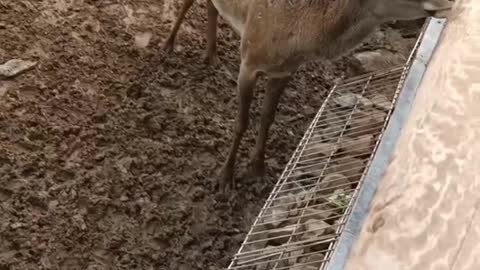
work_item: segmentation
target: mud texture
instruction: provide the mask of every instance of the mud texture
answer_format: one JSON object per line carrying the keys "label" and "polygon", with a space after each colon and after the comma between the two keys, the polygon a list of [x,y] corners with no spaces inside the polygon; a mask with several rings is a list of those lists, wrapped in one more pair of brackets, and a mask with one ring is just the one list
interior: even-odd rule
{"label": "mud texture", "polygon": [[[150,0],[139,1],[127,0],[52,0],[34,1],[0,0],[0,64],[14,58],[39,62],[34,68],[12,79],[0,80],[0,270],[15,269],[194,269],[211,270],[225,268],[243,240],[248,229],[307,126],[321,104],[328,88],[339,78],[362,72],[362,64],[348,56],[332,63],[318,63],[306,65],[297,74],[283,98],[272,130],[268,148],[268,174],[263,181],[252,182],[242,177],[254,139],[254,129],[250,129],[241,148],[237,172],[237,188],[227,198],[215,192],[216,175],[229,147],[236,108],[235,80],[239,64],[238,39],[222,19],[219,35],[220,66],[208,69],[202,61],[205,44],[206,11],[204,0],[191,11],[179,35],[175,54],[166,56],[160,48],[169,31],[175,12],[182,1]],[[419,22],[411,24],[385,26],[364,45],[357,52],[386,51],[403,60],[414,44]],[[258,117],[264,84],[262,78],[251,114],[253,124]]]}

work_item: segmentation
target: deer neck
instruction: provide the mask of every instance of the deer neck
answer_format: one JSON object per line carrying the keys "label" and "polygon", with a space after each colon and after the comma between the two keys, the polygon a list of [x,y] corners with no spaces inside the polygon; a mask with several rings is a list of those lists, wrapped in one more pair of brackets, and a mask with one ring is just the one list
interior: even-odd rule
{"label": "deer neck", "polygon": [[335,42],[327,42],[330,44],[335,45],[329,47],[327,51],[327,57],[333,59],[347,54],[352,50],[361,45],[364,40],[371,35],[381,23],[379,19],[371,15],[368,11],[356,7],[347,9],[329,28],[327,35],[329,40]]}
{"label": "deer neck", "polygon": [[244,32],[244,27],[248,12],[248,6],[251,2],[248,0],[212,0],[213,4],[220,14],[230,25],[240,36]]}

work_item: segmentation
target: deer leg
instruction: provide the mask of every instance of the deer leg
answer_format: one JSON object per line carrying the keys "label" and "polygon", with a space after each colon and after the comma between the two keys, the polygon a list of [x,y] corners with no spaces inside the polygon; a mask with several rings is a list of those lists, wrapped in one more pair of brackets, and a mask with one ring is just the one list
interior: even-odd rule
{"label": "deer leg", "polygon": [[264,100],[263,105],[261,120],[259,128],[251,164],[251,172],[253,176],[258,177],[262,177],[265,172],[265,161],[266,143],[268,139],[268,134],[270,127],[274,121],[277,107],[282,94],[291,78],[290,76],[282,78],[273,78],[269,79],[267,85],[267,89]]}
{"label": "deer leg", "polygon": [[182,7],[178,16],[175,22],[172,30],[170,34],[165,43],[164,48],[169,54],[173,51],[176,36],[188,10],[190,9],[194,2],[194,0],[184,0]]}
{"label": "deer leg", "polygon": [[207,4],[208,8],[208,15],[207,38],[207,48],[205,61],[208,65],[215,66],[218,64],[217,47],[216,49],[217,39],[217,30],[218,12],[214,5],[213,6],[212,0],[208,0]]}
{"label": "deer leg", "polygon": [[242,138],[248,126],[249,118],[249,111],[253,96],[253,92],[257,78],[256,73],[247,68],[245,64],[242,63],[238,78],[238,102],[239,106],[235,126],[235,131],[233,141],[227,158],[223,166],[221,175],[219,181],[219,187],[221,191],[225,192],[228,187],[233,185],[233,175],[237,152]]}

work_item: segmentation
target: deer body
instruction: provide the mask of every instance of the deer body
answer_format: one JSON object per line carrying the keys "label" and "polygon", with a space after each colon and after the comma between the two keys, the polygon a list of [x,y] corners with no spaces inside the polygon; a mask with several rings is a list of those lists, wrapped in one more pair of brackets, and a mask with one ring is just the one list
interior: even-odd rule
{"label": "deer body", "polygon": [[[222,16],[242,38],[242,47],[256,47],[246,50],[251,52],[251,56],[245,55],[245,57],[253,58],[259,72],[263,72],[272,77],[278,77],[295,70],[303,63],[321,59],[332,59],[340,56],[354,48],[374,30],[379,23],[377,18],[365,15],[360,6],[354,1],[299,1],[290,5],[288,0],[259,1],[251,0],[211,0],[214,6]],[[245,28],[249,30],[245,33]]]}
{"label": "deer body", "polygon": [[[267,74],[268,79],[261,120],[251,165],[255,176],[262,176],[264,172],[264,158],[268,131],[274,120],[276,108],[281,95],[293,74],[301,65],[307,62],[322,59],[334,59],[347,53],[358,45],[382,23],[391,20],[411,20],[429,16],[434,12],[450,9],[452,4],[445,0],[208,0],[207,62],[214,65],[217,61],[216,52],[216,26],[219,13],[241,37],[240,51],[241,55],[240,71],[237,79],[239,108],[235,125],[235,134],[230,151],[224,164],[219,186],[223,188],[232,182],[236,154],[242,137],[248,126],[248,113],[253,96],[253,90],[259,73]],[[195,0],[186,0],[166,44],[166,49],[172,49],[177,32],[186,12]]]}
{"label": "deer body", "polygon": [[217,1],[213,0],[212,3],[219,13],[230,25],[236,32],[238,34],[241,36],[243,32],[245,24],[248,14],[249,6],[252,1],[250,0],[239,1],[233,0],[219,0]]}

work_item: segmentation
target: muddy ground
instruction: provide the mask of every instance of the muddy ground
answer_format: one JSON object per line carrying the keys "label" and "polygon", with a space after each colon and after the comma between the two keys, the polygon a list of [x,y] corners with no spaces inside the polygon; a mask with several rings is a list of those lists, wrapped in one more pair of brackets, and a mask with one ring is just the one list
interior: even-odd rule
{"label": "muddy ground", "polygon": [[[207,69],[202,61],[205,44],[206,13],[204,1],[193,9],[180,33],[175,54],[167,57],[161,50],[180,1],[154,0],[50,0],[36,1],[0,0],[0,64],[14,58],[39,61],[35,68],[13,79],[0,81],[0,270],[15,269],[220,269],[226,266],[244,238],[245,234],[310,121],[321,104],[328,88],[339,78],[362,72],[362,68],[350,55],[332,63],[309,64],[299,71],[282,100],[277,118],[271,132],[268,151],[269,174],[264,181],[247,184],[242,177],[250,148],[254,145],[254,132],[251,128],[242,146],[237,173],[238,187],[227,200],[215,193],[215,177],[228,148],[232,132],[231,128],[236,108],[235,80],[238,69],[238,39],[222,19],[219,40],[220,67]],[[357,51],[380,50],[390,55],[374,63],[392,64],[405,58],[415,41],[415,35],[421,22],[384,27]],[[263,91],[263,79],[251,117],[256,120]]]}

